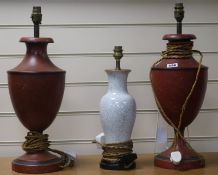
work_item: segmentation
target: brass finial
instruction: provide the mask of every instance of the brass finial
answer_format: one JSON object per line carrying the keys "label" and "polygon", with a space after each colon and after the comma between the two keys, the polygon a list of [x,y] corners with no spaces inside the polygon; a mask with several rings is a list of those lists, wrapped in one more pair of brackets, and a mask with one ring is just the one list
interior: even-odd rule
{"label": "brass finial", "polygon": [[115,46],[114,49],[114,54],[113,55],[116,61],[116,70],[121,70],[120,65],[120,61],[123,56],[123,53],[122,46]]}
{"label": "brass finial", "polygon": [[41,7],[39,6],[34,6],[33,8],[31,17],[34,24],[34,37],[39,37],[39,23],[40,25],[42,20]]}
{"label": "brass finial", "polygon": [[175,6],[174,16],[177,22],[177,34],[182,34],[182,21],[184,17],[184,8],[183,3],[176,3]]}

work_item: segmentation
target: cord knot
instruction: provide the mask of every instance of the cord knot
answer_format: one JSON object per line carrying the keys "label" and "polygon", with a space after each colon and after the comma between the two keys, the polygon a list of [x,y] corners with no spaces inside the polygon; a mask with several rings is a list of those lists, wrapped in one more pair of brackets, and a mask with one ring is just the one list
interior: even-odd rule
{"label": "cord knot", "polygon": [[35,153],[35,152],[47,150],[50,145],[50,142],[48,140],[48,134],[43,134],[39,132],[34,131],[30,131],[29,133],[28,131],[26,138],[25,136],[26,141],[24,142],[22,146],[23,150],[29,153]]}
{"label": "cord knot", "polygon": [[102,153],[104,161],[105,160],[118,160],[124,156],[132,153],[133,144],[132,140],[126,142],[116,143],[106,144],[102,145],[103,153]]}
{"label": "cord knot", "polygon": [[56,154],[60,155],[60,159],[63,160],[62,163],[61,168],[66,168],[64,167],[72,166],[74,161],[74,157],[64,152],[54,149],[49,148],[50,144],[50,141],[48,141],[48,134],[43,134],[39,132],[35,131],[30,131],[29,133],[28,131],[26,138],[25,136],[26,141],[24,142],[22,146],[23,150],[27,152],[28,153],[36,153],[40,151],[50,151]]}

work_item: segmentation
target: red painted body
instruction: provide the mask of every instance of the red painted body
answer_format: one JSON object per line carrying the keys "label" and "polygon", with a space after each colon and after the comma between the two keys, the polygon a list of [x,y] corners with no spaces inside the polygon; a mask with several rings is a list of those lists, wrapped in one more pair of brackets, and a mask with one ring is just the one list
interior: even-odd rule
{"label": "red painted body", "polygon": [[[158,63],[151,68],[151,75],[152,83],[154,94],[157,98],[162,108],[172,123],[178,127],[179,121],[179,116],[181,112],[182,106],[187,96],[188,95],[195,80],[198,67],[198,62],[192,57],[188,57],[180,58],[176,55],[169,58],[163,59]],[[156,156],[154,161],[155,165],[164,168],[184,170],[204,167],[205,163],[203,157],[198,154],[180,138],[174,140],[173,145],[167,150],[163,152]],[[198,80],[194,90],[187,104],[182,120],[180,131],[183,136],[184,132],[184,129],[195,119],[198,114],[204,99],[205,94],[207,85],[207,80],[208,74],[207,72],[208,68],[202,65],[200,69],[199,79]],[[195,35],[184,35],[182,34],[178,35],[165,35],[163,39],[172,42],[190,41],[191,39],[195,39]],[[170,160],[170,153],[176,149],[181,152],[182,156],[182,162],[178,165],[174,165]],[[167,68],[167,64],[171,64],[173,63],[177,63],[179,67],[171,68]],[[166,122],[168,120],[165,118]],[[167,123],[171,124],[170,122]]]}
{"label": "red painted body", "polygon": [[[47,43],[53,43],[53,40],[50,38],[35,38],[28,37],[24,38],[21,38],[20,42],[25,42],[27,47],[27,51],[25,56],[21,63],[16,67],[8,71],[8,78],[9,90],[12,103],[15,111],[19,119],[26,128],[31,131],[37,131],[42,133],[52,123],[55,118],[60,107],[64,91],[65,75],[65,71],[55,66],[49,59],[47,53]],[[42,151],[38,153],[27,153],[12,162],[12,169],[17,172],[26,173],[40,173],[51,172],[56,171],[61,169],[60,166],[62,160],[56,156],[46,151]]]}

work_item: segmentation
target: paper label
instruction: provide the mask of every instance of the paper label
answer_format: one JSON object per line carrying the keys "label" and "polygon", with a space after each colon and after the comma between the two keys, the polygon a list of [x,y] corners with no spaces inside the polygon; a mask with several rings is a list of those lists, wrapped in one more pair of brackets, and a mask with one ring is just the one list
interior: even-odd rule
{"label": "paper label", "polygon": [[[66,151],[66,153],[70,155],[72,160],[74,160],[75,162],[77,155],[75,152],[70,151]],[[70,147],[70,149],[71,149],[71,148]]]}
{"label": "paper label", "polygon": [[167,64],[167,68],[173,68],[178,67],[178,63],[170,63],[172,64]]}
{"label": "paper label", "polygon": [[95,139],[96,141],[96,145],[98,149],[102,149],[102,144],[105,144],[105,137],[104,133],[101,133],[97,135]]}
{"label": "paper label", "polygon": [[162,144],[167,142],[167,128],[161,127],[162,128],[157,128],[157,142],[158,144]]}

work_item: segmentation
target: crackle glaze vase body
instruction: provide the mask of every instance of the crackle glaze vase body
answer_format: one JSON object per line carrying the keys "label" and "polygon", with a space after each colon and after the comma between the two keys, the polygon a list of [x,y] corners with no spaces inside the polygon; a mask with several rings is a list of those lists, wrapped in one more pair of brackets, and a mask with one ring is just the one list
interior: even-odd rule
{"label": "crackle glaze vase body", "polygon": [[127,81],[128,73],[131,71],[129,70],[121,69],[123,70],[106,70],[108,76],[108,80],[109,84],[107,93],[102,97],[100,104],[101,121],[103,129],[105,136],[105,142],[106,144],[111,143],[116,143],[125,142],[131,140],[131,135],[133,127],[135,121],[136,111],[136,106],[134,98],[130,95],[128,94],[127,87]]}

